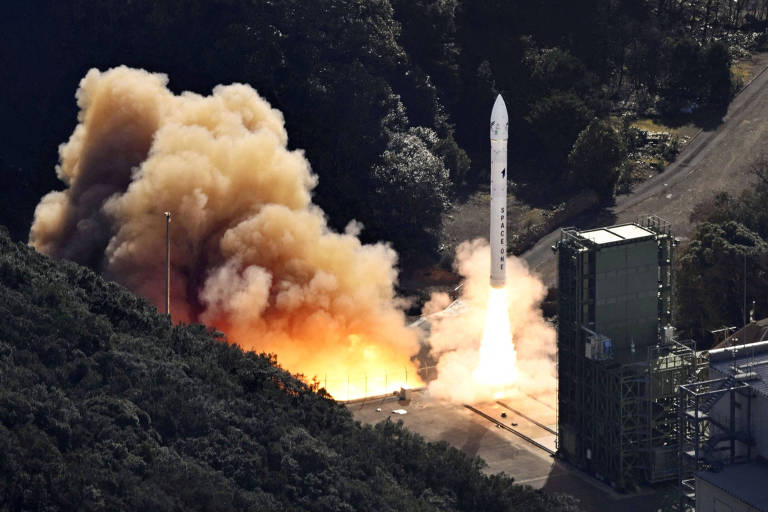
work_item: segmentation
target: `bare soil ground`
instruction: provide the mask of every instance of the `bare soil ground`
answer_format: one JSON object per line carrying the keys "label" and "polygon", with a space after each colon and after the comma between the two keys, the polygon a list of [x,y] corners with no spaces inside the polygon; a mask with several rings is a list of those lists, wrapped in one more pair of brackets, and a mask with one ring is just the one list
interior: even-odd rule
{"label": "bare soil ground", "polygon": [[[484,186],[463,201],[454,203],[444,216],[443,225],[443,236],[441,244],[442,262],[431,267],[415,269],[404,269],[400,277],[401,287],[409,291],[420,290],[426,294],[436,291],[451,292],[460,282],[460,277],[452,267],[453,258],[457,247],[463,242],[481,238],[488,239],[490,226],[489,216],[490,196],[488,186]],[[514,253],[517,246],[525,248],[537,240],[539,236],[529,236],[537,229],[543,234],[550,230],[541,228],[547,225],[553,211],[528,206],[510,192],[507,202],[507,218],[510,248]]]}
{"label": "bare soil ground", "polygon": [[[464,202],[453,205],[451,209],[444,218],[444,233],[443,242],[448,253],[452,254],[461,242],[478,238],[489,238],[489,222],[490,194],[487,186],[482,189],[474,193]],[[512,236],[523,228],[543,221],[544,210],[529,207],[516,198],[513,194],[509,194],[507,202],[507,220]]]}

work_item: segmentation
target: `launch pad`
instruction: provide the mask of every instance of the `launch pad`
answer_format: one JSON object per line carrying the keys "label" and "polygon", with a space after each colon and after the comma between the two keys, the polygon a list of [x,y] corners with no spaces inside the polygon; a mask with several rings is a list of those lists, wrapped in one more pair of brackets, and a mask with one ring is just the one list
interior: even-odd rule
{"label": "launch pad", "polygon": [[[516,483],[551,492],[567,493],[580,500],[580,506],[587,511],[606,510],[612,503],[615,508],[631,512],[649,510],[649,504],[659,503],[653,510],[662,508],[667,496],[656,488],[644,487],[632,494],[622,494],[596,479],[552,456],[546,451],[497,424],[506,425],[548,448],[554,448],[556,437],[541,426],[556,430],[554,405],[525,396],[514,400],[502,399],[497,402],[470,404],[471,409],[464,405],[434,399],[424,390],[412,392],[410,400],[400,401],[395,398],[370,400],[346,405],[357,420],[371,425],[383,421],[402,421],[407,428],[432,442],[445,441],[469,455],[481,457],[487,464],[483,471],[489,474],[503,472],[514,479]],[[498,421],[492,421],[472,410],[478,411]]]}

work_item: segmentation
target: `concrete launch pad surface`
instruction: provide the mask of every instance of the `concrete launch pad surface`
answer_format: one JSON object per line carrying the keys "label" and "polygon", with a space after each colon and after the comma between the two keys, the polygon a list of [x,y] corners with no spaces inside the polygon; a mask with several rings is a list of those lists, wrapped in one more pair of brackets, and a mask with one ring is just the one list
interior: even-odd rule
{"label": "concrete launch pad surface", "polygon": [[[620,510],[628,512],[667,510],[672,498],[668,490],[646,488],[635,494],[620,494],[594,478],[563,463],[539,448],[461,405],[434,399],[425,391],[413,392],[411,400],[378,399],[348,405],[356,420],[373,425],[388,418],[394,421],[402,420],[406,428],[423,436],[428,441],[445,441],[472,456],[478,456],[485,460],[487,473],[503,472],[514,478],[515,482],[554,493],[567,493],[577,498],[586,511]],[[522,433],[548,448],[554,449],[555,436],[534,422],[555,430],[556,412],[545,404],[524,397],[516,400],[500,400],[503,404],[524,414],[528,419],[495,402],[472,404],[475,408]],[[395,414],[392,410],[404,409],[407,414]]]}

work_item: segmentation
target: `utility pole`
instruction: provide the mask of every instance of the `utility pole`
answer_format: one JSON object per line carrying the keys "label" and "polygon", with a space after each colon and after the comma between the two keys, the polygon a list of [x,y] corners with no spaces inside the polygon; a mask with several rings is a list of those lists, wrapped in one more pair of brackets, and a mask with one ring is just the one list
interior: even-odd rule
{"label": "utility pole", "polygon": [[165,314],[170,317],[170,235],[171,212],[167,211],[164,212],[166,219],[166,254],[165,277]]}
{"label": "utility pole", "polygon": [[747,255],[745,250],[744,255],[744,279],[743,302],[743,326],[747,326],[747,309],[746,311],[747,303]]}

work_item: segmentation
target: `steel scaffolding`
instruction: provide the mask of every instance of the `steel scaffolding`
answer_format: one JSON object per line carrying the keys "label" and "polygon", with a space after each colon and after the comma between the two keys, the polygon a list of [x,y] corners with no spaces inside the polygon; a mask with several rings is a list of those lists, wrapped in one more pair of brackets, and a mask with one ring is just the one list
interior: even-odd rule
{"label": "steel scaffolding", "polygon": [[[750,460],[753,442],[751,430],[751,394],[750,385],[731,376],[679,386],[678,432],[680,448],[679,453],[680,511],[695,510],[695,473],[700,470],[717,468],[725,464]],[[737,401],[738,396],[746,397],[745,419],[737,422],[737,408],[742,408]]]}
{"label": "steel scaffolding", "polygon": [[668,223],[656,217],[648,217],[633,223],[652,233],[637,242],[647,244],[649,238],[656,241],[655,262],[658,280],[655,341],[644,340],[636,345],[635,341],[620,354],[598,357],[588,355],[588,344],[595,340],[596,333],[591,330],[600,320],[596,302],[596,285],[600,251],[616,245],[635,243],[630,240],[598,244],[573,228],[563,229],[557,246],[559,298],[558,339],[558,454],[577,466],[623,489],[633,488],[644,482],[657,482],[675,479],[679,474],[677,461],[678,443],[677,421],[678,387],[695,381],[697,377],[696,351],[692,342],[677,342],[665,328],[671,320],[672,258],[674,242]]}
{"label": "steel scaffolding", "polygon": [[674,342],[649,348],[649,361],[648,440],[648,454],[646,476],[647,481],[653,483],[674,479],[678,476],[677,459],[679,447],[677,413],[679,406],[678,387],[695,382],[699,377],[701,367],[698,362],[693,341],[682,342]]}

